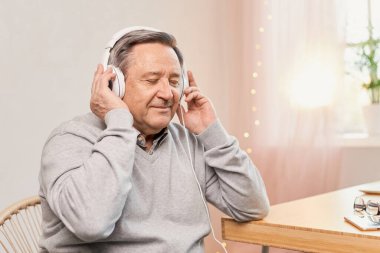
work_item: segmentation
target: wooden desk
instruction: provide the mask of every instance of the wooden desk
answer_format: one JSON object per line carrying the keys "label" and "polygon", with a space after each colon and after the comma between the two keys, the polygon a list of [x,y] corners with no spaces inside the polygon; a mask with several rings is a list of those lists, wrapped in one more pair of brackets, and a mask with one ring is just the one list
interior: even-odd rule
{"label": "wooden desk", "polygon": [[[311,197],[272,206],[269,215],[263,220],[244,223],[238,223],[228,218],[222,218],[222,235],[224,240],[229,240],[275,247],[309,252],[360,253],[380,253],[380,231],[370,231],[364,232],[357,229],[348,223],[344,221],[344,216],[353,214],[353,202],[355,197],[363,194],[358,190],[367,187],[380,187],[380,181],[369,184],[361,185]],[[380,199],[380,195],[364,195],[368,199]]]}

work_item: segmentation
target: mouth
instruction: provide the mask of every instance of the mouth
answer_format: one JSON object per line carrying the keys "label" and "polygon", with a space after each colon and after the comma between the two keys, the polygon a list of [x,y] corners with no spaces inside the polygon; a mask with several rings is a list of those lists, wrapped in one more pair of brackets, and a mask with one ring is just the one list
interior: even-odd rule
{"label": "mouth", "polygon": [[171,107],[167,106],[152,106],[152,108],[160,111],[171,111]]}

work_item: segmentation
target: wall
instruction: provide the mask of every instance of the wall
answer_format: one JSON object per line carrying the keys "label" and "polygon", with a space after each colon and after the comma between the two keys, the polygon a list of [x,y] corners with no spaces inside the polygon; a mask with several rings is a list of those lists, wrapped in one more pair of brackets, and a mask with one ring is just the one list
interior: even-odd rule
{"label": "wall", "polygon": [[233,57],[234,45],[229,44],[225,39],[234,33],[234,25],[227,27],[225,23],[231,10],[228,1],[159,1],[121,1],[116,0],[94,3],[86,1],[25,1],[2,1],[0,11],[0,40],[2,51],[0,62],[1,79],[0,100],[1,129],[0,134],[0,168],[1,172],[0,185],[0,209],[13,200],[36,193],[38,188],[37,176],[42,146],[50,131],[61,122],[89,110],[89,96],[93,73],[102,55],[104,46],[113,33],[124,27],[134,25],[144,25],[156,27],[176,35],[180,47],[184,53],[188,69],[192,69],[200,87],[212,100],[223,122],[229,127],[227,90],[229,74],[234,71],[234,67],[229,65],[231,61],[228,57]]}
{"label": "wall", "polygon": [[[0,45],[2,49],[0,60],[0,113],[1,117],[0,142],[0,210],[16,200],[38,193],[38,176],[41,150],[50,131],[60,123],[76,115],[88,112],[90,90],[93,73],[102,56],[104,46],[114,32],[131,25],[142,25],[155,27],[172,33],[176,36],[184,55],[188,69],[192,69],[203,92],[211,98],[220,118],[227,129],[231,129],[229,98],[238,83],[240,55],[236,53],[239,48],[240,30],[240,2],[224,0],[211,0],[177,1],[173,0],[153,1],[143,0],[139,1],[123,0],[97,1],[72,0],[68,1],[48,0],[0,1]],[[218,236],[220,236],[219,213],[213,209],[214,221]],[[219,249],[209,242],[207,252],[214,252]]]}
{"label": "wall", "polygon": [[380,180],[380,164],[379,160],[380,148],[378,147],[363,147],[347,146],[342,149],[342,161],[340,173],[339,180],[338,184],[339,188],[343,188],[365,183],[376,181]]}

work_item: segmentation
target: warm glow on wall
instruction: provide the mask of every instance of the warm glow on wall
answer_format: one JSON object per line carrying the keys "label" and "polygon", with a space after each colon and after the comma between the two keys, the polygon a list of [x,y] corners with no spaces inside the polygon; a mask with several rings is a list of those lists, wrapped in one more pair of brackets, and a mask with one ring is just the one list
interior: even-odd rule
{"label": "warm glow on wall", "polygon": [[316,60],[302,66],[295,74],[291,81],[290,88],[290,97],[291,101],[294,105],[299,106],[305,108],[314,108],[328,105],[331,103],[336,82],[336,77],[332,69],[333,69],[328,63]]}

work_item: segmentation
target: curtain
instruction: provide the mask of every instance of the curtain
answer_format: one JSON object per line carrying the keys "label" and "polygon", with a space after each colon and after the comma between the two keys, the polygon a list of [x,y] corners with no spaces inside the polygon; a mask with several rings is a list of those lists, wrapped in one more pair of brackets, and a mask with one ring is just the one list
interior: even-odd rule
{"label": "curtain", "polygon": [[[330,191],[336,190],[340,167],[340,148],[335,144],[336,118],[336,104],[339,97],[339,88],[342,83],[343,74],[343,52],[344,48],[342,22],[342,17],[337,10],[338,2],[329,0],[287,0],[255,1],[245,0],[242,5],[242,26],[240,79],[231,88],[231,94],[237,94],[231,100],[233,124],[233,132],[239,139],[241,146],[245,148],[260,171],[265,181],[269,197],[272,205]],[[229,242],[228,246],[229,252],[260,252],[259,248],[237,243]],[[288,252],[280,249],[271,249],[270,252]]]}
{"label": "curtain", "polygon": [[[244,57],[243,90],[248,94],[243,94],[238,106],[244,110],[247,117],[239,117],[234,120],[243,135],[243,141],[253,160],[260,169],[265,179],[272,204],[283,202],[336,189],[336,181],[339,171],[340,153],[339,147],[335,143],[336,120],[334,103],[339,96],[339,88],[343,75],[343,56],[344,44],[334,1],[324,0],[274,0],[270,2],[266,1],[244,2],[248,5],[246,9],[251,11],[252,27],[246,26],[250,31],[245,32],[244,43],[251,44],[251,49]],[[246,129],[240,128],[245,125]]]}

